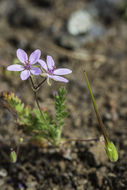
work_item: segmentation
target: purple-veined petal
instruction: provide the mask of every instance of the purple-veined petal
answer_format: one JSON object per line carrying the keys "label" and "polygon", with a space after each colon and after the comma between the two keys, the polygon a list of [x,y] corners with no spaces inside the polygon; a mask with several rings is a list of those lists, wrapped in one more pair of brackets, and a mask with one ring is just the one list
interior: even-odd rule
{"label": "purple-veined petal", "polygon": [[41,54],[41,51],[39,49],[35,50],[34,52],[32,52],[30,56],[29,61],[31,65],[37,63],[40,58]]}
{"label": "purple-veined petal", "polygon": [[30,71],[29,70],[25,70],[21,72],[20,76],[22,80],[27,80],[30,75]]}
{"label": "purple-veined petal", "polygon": [[34,75],[40,75],[42,73],[41,69],[37,67],[34,67],[30,69],[31,73]]}
{"label": "purple-veined petal", "polygon": [[44,62],[46,61],[44,61],[40,59],[39,58],[38,62],[45,71],[48,71],[47,64]]}
{"label": "purple-veined petal", "polygon": [[16,64],[12,65],[11,65],[7,67],[7,70],[12,71],[23,71],[24,70],[24,66]]}
{"label": "purple-veined petal", "polygon": [[65,78],[60,76],[51,75],[47,74],[48,77],[56,81],[68,83],[66,82],[70,82]]}
{"label": "purple-veined petal", "polygon": [[62,68],[61,68],[59,69],[54,70],[54,74],[57,75],[66,75],[71,73],[73,72],[69,69],[64,68],[66,69]]}
{"label": "purple-veined petal", "polygon": [[27,60],[28,62],[28,57],[25,51],[21,49],[18,49],[16,53],[18,58],[20,61],[20,62],[25,63]]}
{"label": "purple-veined petal", "polygon": [[53,70],[55,65],[55,63],[52,57],[51,56],[47,56],[47,65],[49,69],[49,70]]}

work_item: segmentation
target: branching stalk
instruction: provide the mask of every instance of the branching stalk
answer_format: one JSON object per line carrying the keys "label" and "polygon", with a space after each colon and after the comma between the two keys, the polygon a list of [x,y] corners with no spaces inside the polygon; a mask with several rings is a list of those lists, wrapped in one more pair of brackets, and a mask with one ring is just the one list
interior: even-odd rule
{"label": "branching stalk", "polygon": [[[36,89],[34,90],[33,90],[35,98],[36,103],[42,117],[46,125],[48,125],[44,115],[39,104],[38,97],[37,98],[37,93],[36,88],[37,90],[39,85],[40,86],[44,83],[46,79],[45,79],[36,87],[34,84],[32,77],[30,75],[30,80],[32,85],[32,89]],[[39,86],[39,88],[40,88],[40,87]]]}

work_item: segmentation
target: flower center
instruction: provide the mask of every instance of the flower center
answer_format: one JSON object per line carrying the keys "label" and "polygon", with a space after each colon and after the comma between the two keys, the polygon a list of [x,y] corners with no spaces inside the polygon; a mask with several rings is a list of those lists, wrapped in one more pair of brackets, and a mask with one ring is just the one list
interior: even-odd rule
{"label": "flower center", "polygon": [[53,75],[55,69],[56,69],[55,65],[52,69],[48,69],[49,74],[52,75]]}
{"label": "flower center", "polygon": [[25,67],[24,65],[25,69],[29,70],[30,69],[30,65],[29,61],[26,61],[25,63]]}

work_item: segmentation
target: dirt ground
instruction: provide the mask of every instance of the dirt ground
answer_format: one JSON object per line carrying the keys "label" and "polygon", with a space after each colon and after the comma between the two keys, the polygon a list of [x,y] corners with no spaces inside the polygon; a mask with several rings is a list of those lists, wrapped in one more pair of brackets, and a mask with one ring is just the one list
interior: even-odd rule
{"label": "dirt ground", "polygon": [[[22,132],[18,127],[11,113],[0,105],[0,190],[97,190],[127,190],[127,122],[127,21],[124,15],[124,9],[114,4],[110,4],[108,0],[103,0],[101,4],[97,4],[97,0],[86,1],[82,0],[55,0],[0,0],[0,92],[5,90],[14,92],[27,104],[31,105],[32,107],[36,106],[33,94],[28,81],[21,81],[20,77],[13,73],[7,74],[5,70],[8,65],[12,63],[14,58],[16,58],[16,49],[21,48],[25,50],[29,53],[36,49],[42,50],[42,56],[45,60],[47,54],[52,55],[58,67],[66,67],[72,69],[72,74],[68,75],[69,83],[65,85],[67,90],[67,107],[69,112],[69,116],[66,121],[63,131],[63,136],[67,138],[77,138],[81,139],[100,138],[101,134],[83,74],[83,70],[86,70],[93,89],[94,95],[104,123],[110,137],[117,147],[119,152],[119,160],[115,163],[111,163],[108,159],[104,149],[104,143],[100,141],[96,142],[70,142],[65,148],[65,154],[58,149],[53,148],[37,147],[29,143],[28,138],[24,136]],[[88,33],[75,36],[69,34],[67,27],[67,23],[71,14],[76,11],[95,5],[97,6],[98,14],[98,21],[105,29],[105,33],[95,38],[87,38]],[[41,88],[38,95],[41,105],[48,108],[53,115],[53,94],[62,84],[58,82],[53,82],[51,87],[46,84]],[[13,165],[9,160],[10,148],[16,148],[20,136],[25,138],[20,150],[18,161]]]}

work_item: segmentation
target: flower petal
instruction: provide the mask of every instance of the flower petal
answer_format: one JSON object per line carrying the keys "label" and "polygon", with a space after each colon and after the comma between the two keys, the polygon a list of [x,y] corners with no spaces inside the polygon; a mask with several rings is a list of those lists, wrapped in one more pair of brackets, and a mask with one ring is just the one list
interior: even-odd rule
{"label": "flower petal", "polygon": [[38,49],[36,50],[35,51],[31,53],[29,60],[31,65],[36,63],[36,61],[37,63],[41,55],[41,51]]}
{"label": "flower petal", "polygon": [[18,49],[16,53],[17,53],[17,56],[20,61],[20,62],[25,63],[27,60],[28,62],[28,57],[25,51],[21,49]]}
{"label": "flower petal", "polygon": [[29,70],[25,70],[21,72],[20,76],[22,80],[27,80],[30,75],[30,71]]}
{"label": "flower petal", "polygon": [[48,77],[56,81],[68,83],[66,82],[70,82],[65,78],[60,76],[51,75],[47,74]]}
{"label": "flower petal", "polygon": [[55,65],[55,63],[52,57],[51,56],[47,56],[47,63],[49,70],[53,70]]}
{"label": "flower petal", "polygon": [[24,70],[24,66],[16,64],[12,65],[11,65],[7,67],[7,70],[12,71],[20,71]]}
{"label": "flower petal", "polygon": [[46,61],[44,61],[40,59],[39,58],[38,62],[45,71],[48,71],[47,64],[44,62]]}
{"label": "flower petal", "polygon": [[64,68],[66,69],[62,68],[60,69],[58,69],[54,70],[54,74],[57,75],[64,75],[72,73],[73,72],[69,69],[68,69]]}
{"label": "flower petal", "polygon": [[42,73],[41,69],[37,67],[34,67],[30,69],[31,73],[34,75],[40,75]]}

